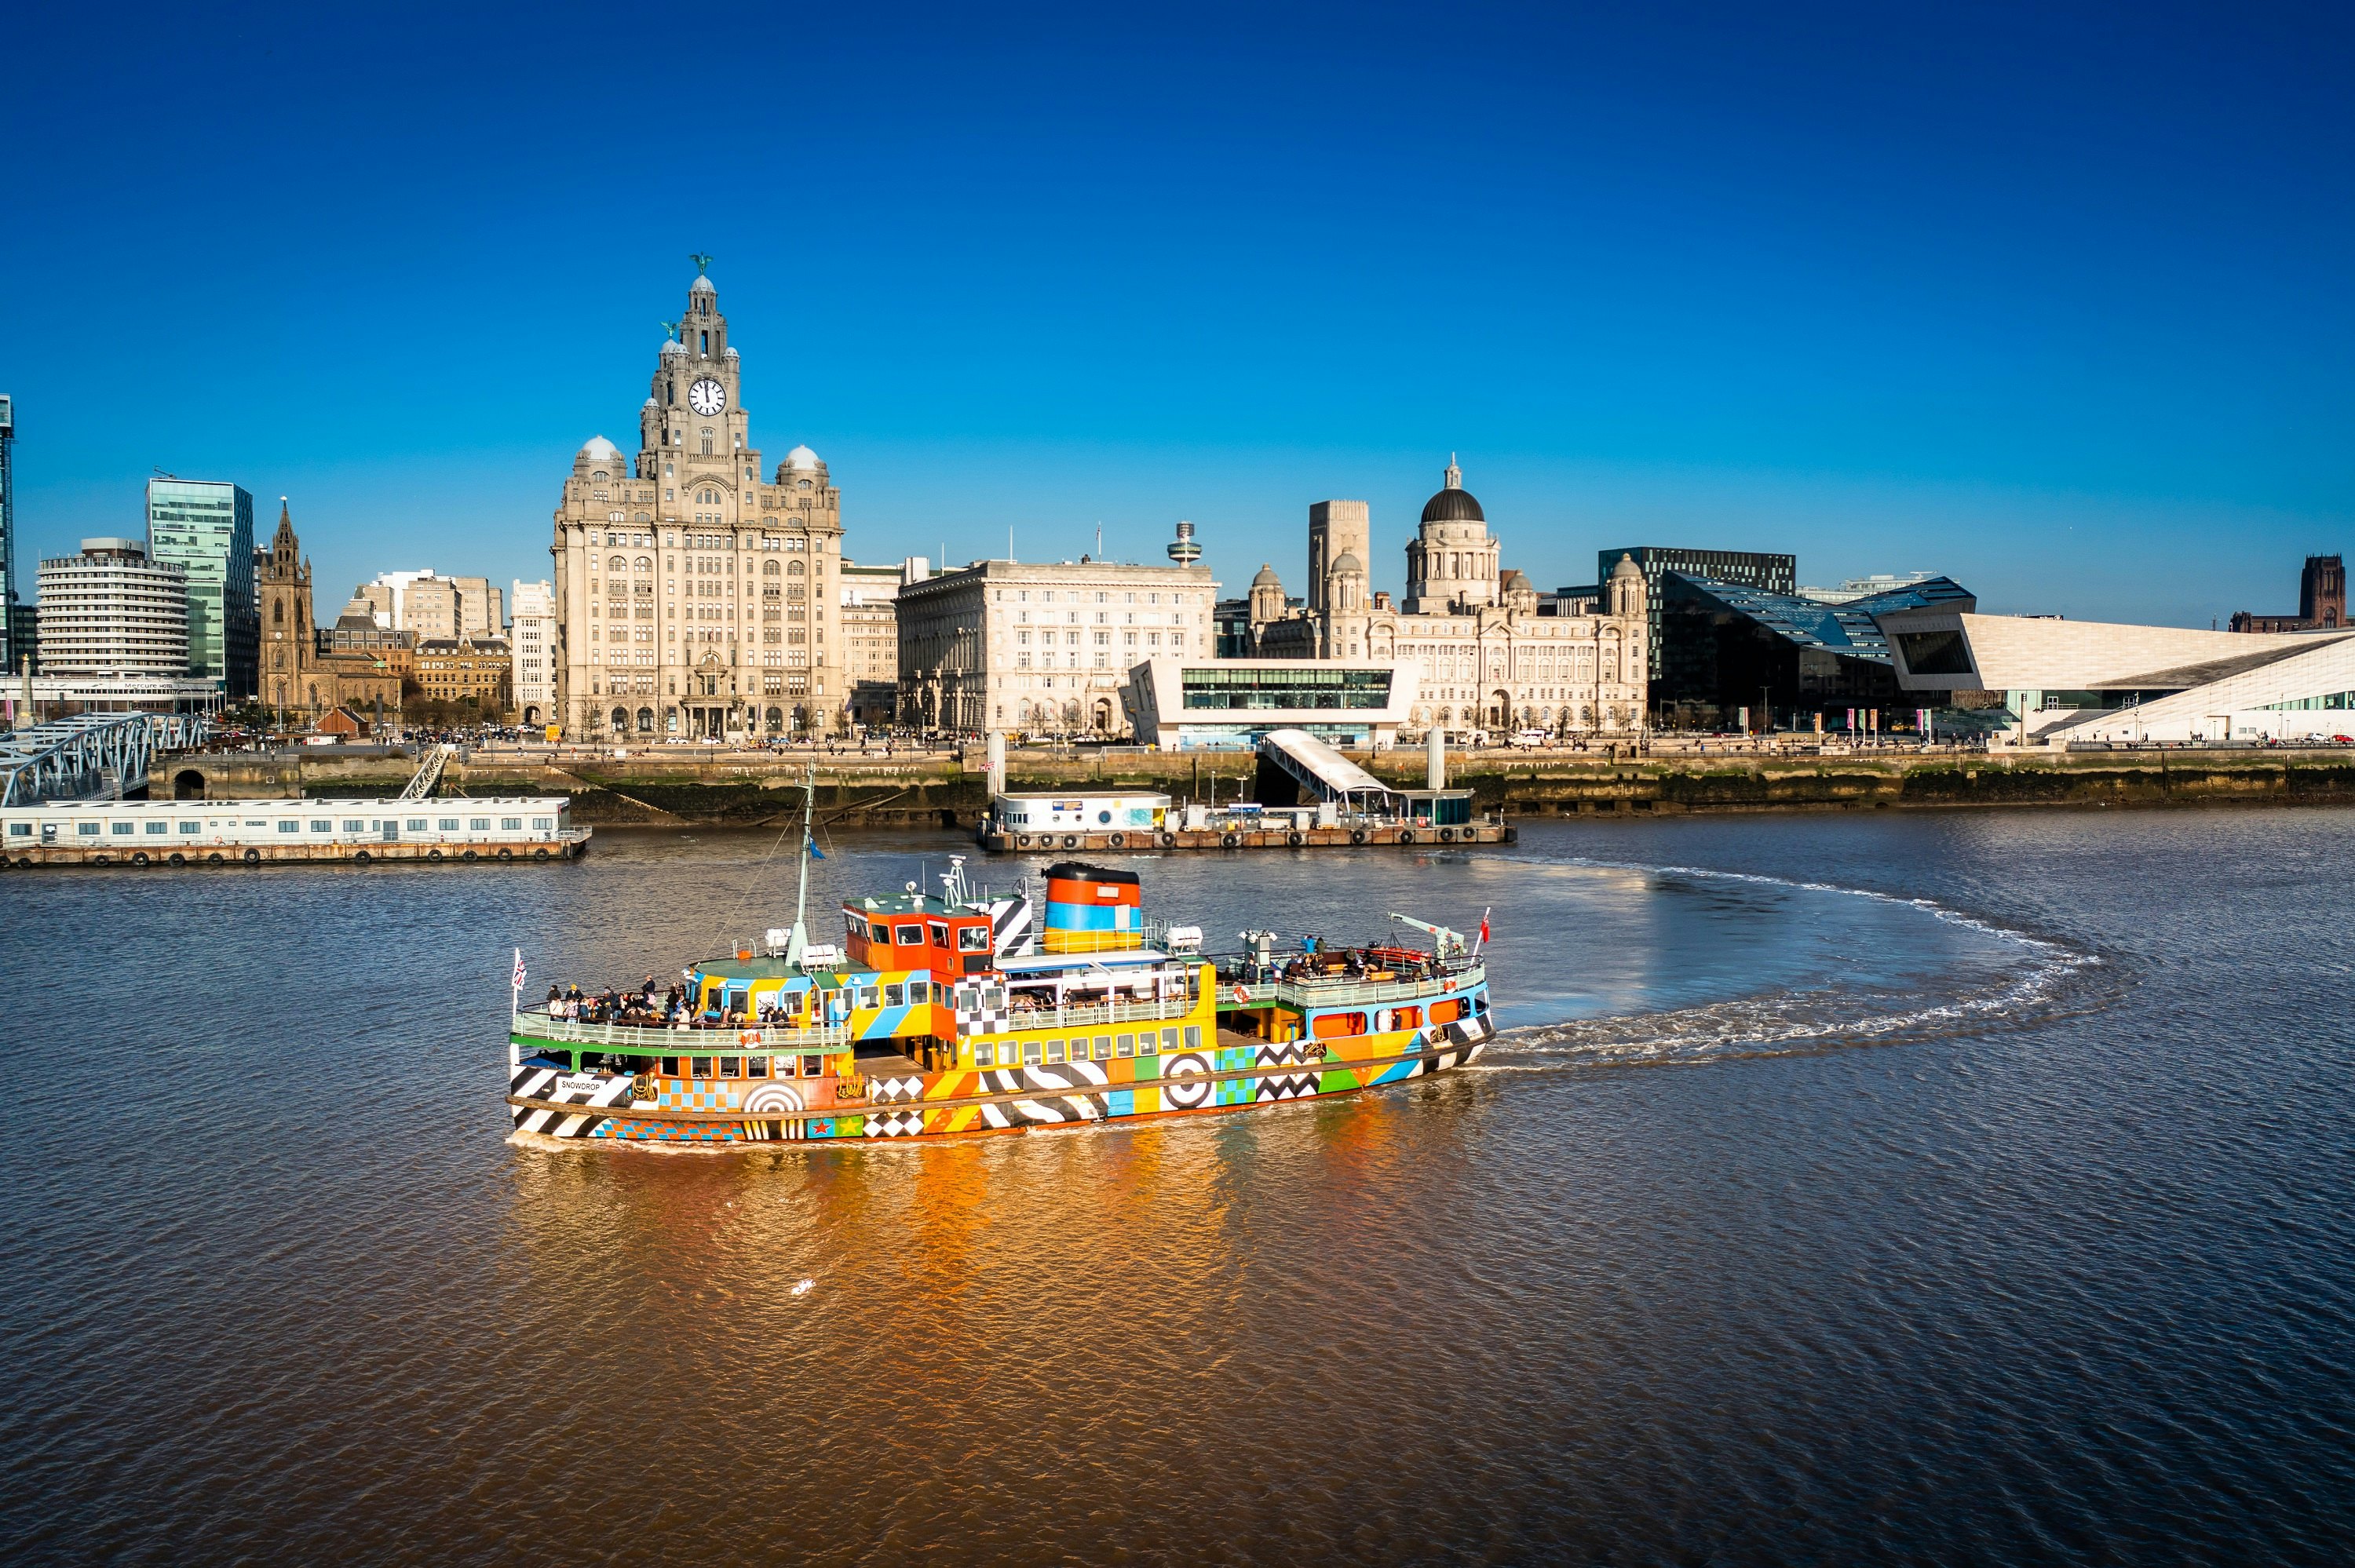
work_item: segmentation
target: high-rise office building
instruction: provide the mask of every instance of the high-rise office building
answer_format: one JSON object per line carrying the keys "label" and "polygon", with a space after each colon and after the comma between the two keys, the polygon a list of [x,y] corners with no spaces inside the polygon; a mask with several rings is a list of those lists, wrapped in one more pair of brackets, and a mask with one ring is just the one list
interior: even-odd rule
{"label": "high-rise office building", "polygon": [[13,503],[14,440],[13,397],[0,393],[0,657],[5,657],[10,673],[20,669],[23,657],[33,651],[32,641],[21,620],[15,578],[15,519]]}
{"label": "high-rise office building", "polygon": [[259,689],[259,626],[255,598],[252,497],[239,485],[223,482],[188,481],[167,477],[149,480],[146,493],[148,555],[155,562],[176,562],[186,568],[188,622],[188,673],[211,680],[227,698],[237,700],[253,696]]}
{"label": "high-rise office building", "polygon": [[526,726],[545,725],[556,715],[555,695],[556,606],[552,585],[546,580],[531,583],[514,579],[509,601],[514,618],[509,647],[512,659],[512,703]]}

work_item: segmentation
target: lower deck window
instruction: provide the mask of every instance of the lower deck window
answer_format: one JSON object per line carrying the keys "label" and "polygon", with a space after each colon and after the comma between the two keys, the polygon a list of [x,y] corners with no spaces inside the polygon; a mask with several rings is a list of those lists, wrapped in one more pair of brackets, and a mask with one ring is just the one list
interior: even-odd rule
{"label": "lower deck window", "polygon": [[690,1058],[691,1076],[698,1078],[707,1078],[712,1075],[712,1059],[706,1057]]}
{"label": "lower deck window", "polygon": [[719,1075],[724,1078],[736,1078],[742,1075],[742,1062],[741,1058],[733,1057],[720,1058],[720,1069]]}
{"label": "lower deck window", "polygon": [[127,821],[110,823],[111,832],[117,835],[131,835],[136,832],[136,824]]}
{"label": "lower deck window", "polygon": [[148,834],[158,835],[168,833],[171,824],[159,820],[147,821],[144,825],[144,830]]}
{"label": "lower deck window", "polygon": [[197,834],[202,831],[202,822],[193,820],[180,821],[177,825],[178,832],[185,834]]}
{"label": "lower deck window", "polygon": [[1135,1035],[1124,1034],[1117,1037],[1116,1050],[1118,1057],[1126,1058],[1134,1055],[1135,1044]]}
{"label": "lower deck window", "polygon": [[1041,1060],[1041,1044],[1038,1042],[1026,1042],[1023,1046],[1024,1064],[1030,1065],[1039,1065]]}
{"label": "lower deck window", "polygon": [[988,1068],[995,1066],[996,1052],[994,1044],[986,1043],[975,1045],[974,1049],[974,1060],[976,1067]]}
{"label": "lower deck window", "polygon": [[[1060,1064],[1065,1061],[1065,1043],[1060,1039],[1046,1043],[1045,1059],[1048,1064]],[[1084,1055],[1084,1042],[1080,1042],[1081,1051]]]}

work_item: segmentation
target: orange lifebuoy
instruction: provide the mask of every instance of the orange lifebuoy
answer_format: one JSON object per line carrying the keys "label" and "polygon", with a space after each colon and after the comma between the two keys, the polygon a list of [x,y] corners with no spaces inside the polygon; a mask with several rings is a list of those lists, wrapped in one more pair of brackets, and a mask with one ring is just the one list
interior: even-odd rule
{"label": "orange lifebuoy", "polygon": [[1233,995],[1237,1003],[1247,1005],[1250,1000],[1247,989],[1242,985],[1239,983],[1233,987]]}

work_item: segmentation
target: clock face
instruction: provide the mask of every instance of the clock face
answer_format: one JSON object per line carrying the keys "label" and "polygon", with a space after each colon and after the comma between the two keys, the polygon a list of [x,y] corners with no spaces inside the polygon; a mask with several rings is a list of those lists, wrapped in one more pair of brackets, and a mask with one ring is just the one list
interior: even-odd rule
{"label": "clock face", "polygon": [[690,386],[688,396],[690,406],[697,413],[707,416],[716,415],[723,409],[726,404],[726,394],[721,385],[714,379],[706,377],[698,379]]}

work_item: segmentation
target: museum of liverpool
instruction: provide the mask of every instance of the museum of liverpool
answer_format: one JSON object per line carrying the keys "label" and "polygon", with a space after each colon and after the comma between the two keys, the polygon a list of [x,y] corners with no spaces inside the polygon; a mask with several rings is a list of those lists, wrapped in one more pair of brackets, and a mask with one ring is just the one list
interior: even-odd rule
{"label": "museum of liverpool", "polygon": [[2325,739],[2355,733],[2355,630],[2344,627],[2278,632],[2222,631],[1982,614],[1932,605],[1878,614],[1901,690],[1953,704],[1966,694],[1994,694],[2012,715],[2016,737],[2027,741],[2131,743]]}

